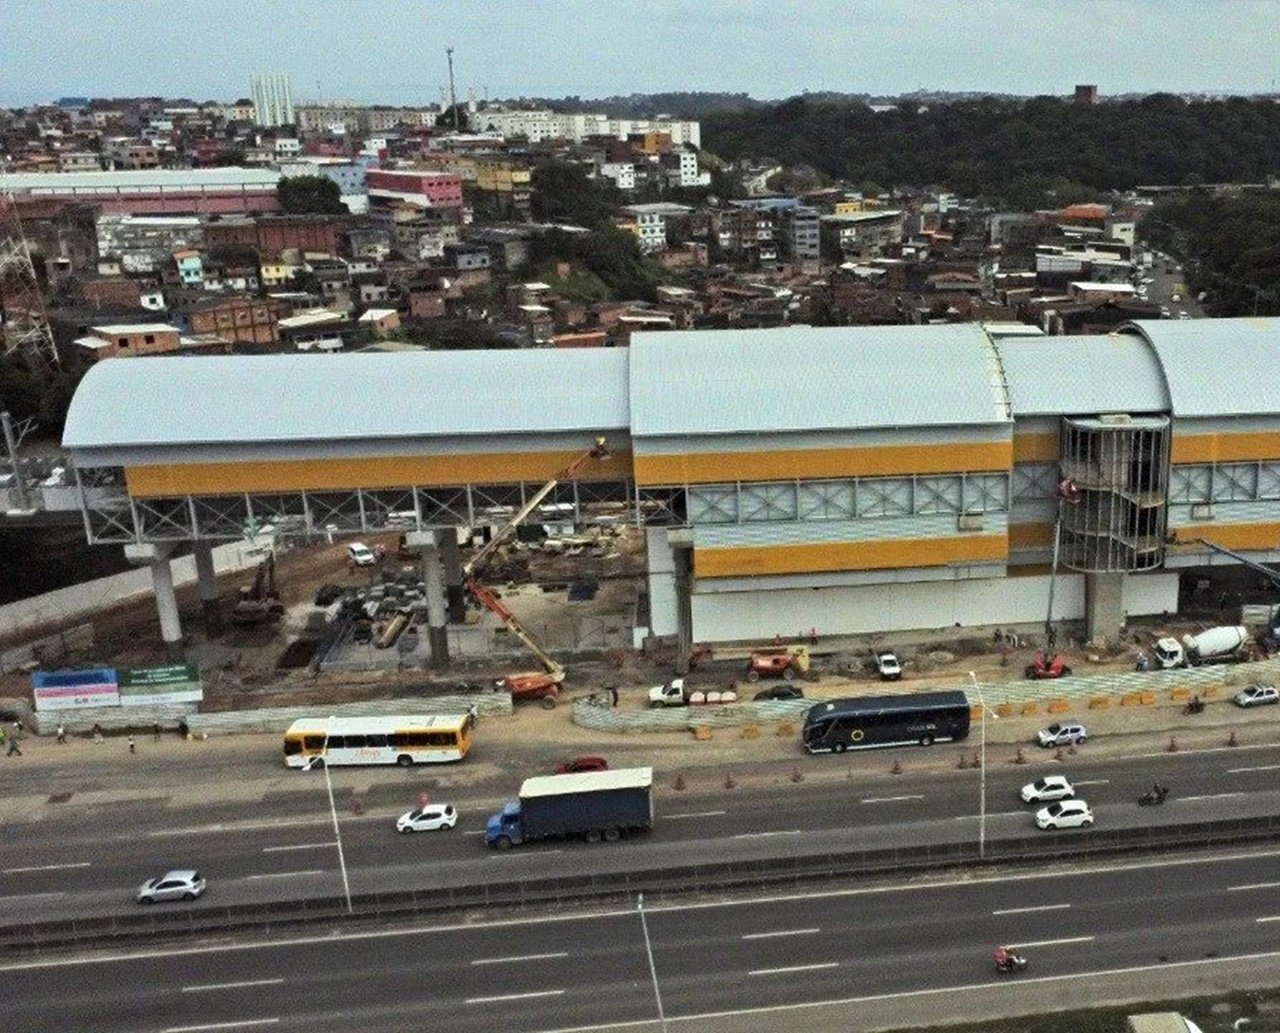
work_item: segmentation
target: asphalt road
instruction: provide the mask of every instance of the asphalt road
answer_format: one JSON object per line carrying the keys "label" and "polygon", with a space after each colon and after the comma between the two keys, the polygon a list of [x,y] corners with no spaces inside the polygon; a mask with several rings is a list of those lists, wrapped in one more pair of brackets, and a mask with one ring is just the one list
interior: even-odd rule
{"label": "asphalt road", "polygon": [[[450,797],[462,815],[456,830],[401,836],[394,831],[394,814],[415,800],[360,816],[339,813],[352,892],[455,886],[566,873],[599,873],[679,866],[716,859],[786,859],[792,855],[874,846],[974,841],[978,836],[979,772],[948,769],[918,774],[888,775],[882,752],[873,771],[865,753],[850,764],[843,758],[814,758],[811,772],[845,772],[845,779],[739,787],[694,795],[661,793],[653,834],[627,842],[592,846],[575,841],[532,845],[505,853],[487,850],[480,839],[484,821],[503,801],[463,795]],[[195,907],[330,895],[341,891],[338,858],[322,775],[293,773],[315,783],[309,806],[300,809],[295,793],[281,807],[259,806],[252,821],[218,820],[222,815],[192,808],[176,813],[159,803],[60,812],[21,828],[0,847],[0,922],[103,915],[133,910],[132,895],[143,880],[173,867],[198,867],[210,881],[210,892]],[[1087,746],[1059,763],[1046,751],[1028,751],[1028,764],[1016,767],[1006,760],[988,765],[986,834],[991,841],[1030,834],[1035,806],[1023,805],[1016,795],[1020,785],[1044,773],[1065,772],[1094,809],[1101,828],[1280,814],[1280,745],[1152,753],[1120,759],[1090,759]],[[1139,808],[1135,799],[1155,779],[1172,786],[1172,797],[1162,808]],[[936,748],[933,756],[960,756],[959,748]],[[334,769],[336,786],[353,775]]]}
{"label": "asphalt road", "polygon": [[[1124,1000],[1196,988],[1206,981],[1241,987],[1252,969],[1277,970],[1276,930],[1280,927],[1280,851],[1266,851],[954,880],[923,880],[840,891],[646,909],[654,969],[670,1028],[702,1033],[847,1031],[1083,1005],[1103,995]],[[658,1030],[656,1001],[639,913],[632,908],[593,915],[550,917],[345,935],[331,930],[274,944],[224,944],[188,950],[0,966],[6,992],[5,1030],[27,1033],[73,1030],[185,1033],[226,1029],[306,1030],[312,1033],[442,1030],[495,1033],[600,1029]],[[1032,962],[1019,977],[997,977],[989,953],[999,942],[1019,946]]]}

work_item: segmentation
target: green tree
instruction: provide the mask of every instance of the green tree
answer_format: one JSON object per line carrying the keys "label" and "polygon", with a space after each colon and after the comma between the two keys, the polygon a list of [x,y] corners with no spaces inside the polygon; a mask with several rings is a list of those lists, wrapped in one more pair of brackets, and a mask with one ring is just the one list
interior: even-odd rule
{"label": "green tree", "polygon": [[435,124],[436,128],[451,130],[455,128],[455,123],[459,132],[469,132],[471,128],[469,113],[465,103],[460,103],[447,107],[436,119]]}
{"label": "green tree", "polygon": [[218,152],[213,159],[213,166],[218,167],[234,167],[241,166],[245,163],[246,157],[246,153],[243,149],[235,148],[228,148]]}
{"label": "green tree", "polygon": [[579,164],[556,161],[548,161],[536,166],[531,175],[531,211],[535,218],[546,221],[567,223],[592,227],[607,219],[621,202],[621,197],[609,181],[589,178],[585,167]]}
{"label": "green tree", "polygon": [[280,180],[277,191],[281,212],[288,214],[346,214],[348,209],[341,203],[339,187],[334,181],[322,176],[290,176]]}

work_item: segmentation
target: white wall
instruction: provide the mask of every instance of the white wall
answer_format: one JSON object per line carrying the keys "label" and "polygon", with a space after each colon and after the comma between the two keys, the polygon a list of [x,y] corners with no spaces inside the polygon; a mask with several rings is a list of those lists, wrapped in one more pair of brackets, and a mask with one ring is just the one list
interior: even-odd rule
{"label": "white wall", "polygon": [[1124,579],[1122,594],[1122,609],[1128,615],[1135,616],[1177,612],[1179,577],[1177,573],[1164,572],[1129,576]]}
{"label": "white wall", "polygon": [[678,632],[674,563],[665,528],[649,528],[646,532],[646,542],[648,557],[650,613],[650,630],[653,635],[662,636],[674,635]]}

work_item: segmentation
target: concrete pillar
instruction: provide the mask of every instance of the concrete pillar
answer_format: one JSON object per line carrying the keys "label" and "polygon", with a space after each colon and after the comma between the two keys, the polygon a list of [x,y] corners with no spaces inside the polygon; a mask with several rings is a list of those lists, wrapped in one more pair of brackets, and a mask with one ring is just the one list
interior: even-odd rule
{"label": "concrete pillar", "polygon": [[406,536],[406,547],[420,553],[427,610],[428,636],[432,664],[443,667],[449,664],[444,573],[434,532],[409,532]]}
{"label": "concrete pillar", "polygon": [[221,634],[223,627],[221,617],[212,552],[212,543],[206,540],[198,540],[193,543],[193,551],[196,569],[203,624],[208,635],[213,636]]}
{"label": "concrete pillar", "polygon": [[672,550],[677,617],[677,648],[676,667],[679,674],[687,673],[691,666],[693,651],[693,637],[691,595],[693,578],[693,553],[691,537],[688,532],[673,531],[668,533],[668,542]]}
{"label": "concrete pillar", "polygon": [[125,558],[134,565],[146,565],[150,567],[162,638],[170,658],[176,661],[184,659],[183,639],[170,562],[173,546],[170,542],[161,544],[125,545]]}
{"label": "concrete pillar", "polygon": [[443,564],[448,616],[449,623],[460,624],[465,623],[466,607],[466,597],[463,580],[461,552],[456,529],[452,527],[435,530],[436,545],[439,550]]}
{"label": "concrete pillar", "polygon": [[1123,591],[1125,573],[1094,573],[1086,575],[1085,583],[1086,593],[1086,635],[1089,640],[1101,637],[1115,643],[1124,624]]}

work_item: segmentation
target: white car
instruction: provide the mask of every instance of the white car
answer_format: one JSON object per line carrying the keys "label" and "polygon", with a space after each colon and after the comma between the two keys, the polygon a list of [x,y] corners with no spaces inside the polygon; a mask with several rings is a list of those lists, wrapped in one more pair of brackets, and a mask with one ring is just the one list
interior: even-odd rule
{"label": "white car", "polygon": [[359,567],[374,566],[377,562],[375,553],[365,544],[357,542],[347,545],[348,560],[354,565]]}
{"label": "white car", "polygon": [[1239,692],[1234,698],[1234,702],[1241,707],[1248,707],[1257,705],[1274,704],[1280,702],[1280,693],[1275,686],[1256,684],[1248,686]]}
{"label": "white car", "polygon": [[902,675],[902,669],[899,660],[892,651],[879,651],[874,654],[875,663],[879,677],[883,680],[899,680]]}
{"label": "white car", "polygon": [[1081,724],[1070,723],[1066,724],[1054,723],[1039,732],[1037,736],[1037,741],[1039,745],[1046,748],[1074,744],[1083,744],[1087,738],[1087,729]]}
{"label": "white car", "polygon": [[452,805],[444,804],[433,804],[417,808],[400,816],[396,823],[396,830],[401,833],[450,829],[456,825],[458,814]]}
{"label": "white car", "polygon": [[149,880],[140,887],[136,899],[139,904],[152,904],[158,902],[178,900],[193,901],[203,894],[206,888],[206,879],[196,870],[173,870],[160,877]]}
{"label": "white car", "polygon": [[1085,801],[1078,799],[1068,799],[1053,803],[1037,812],[1035,817],[1036,825],[1041,829],[1058,829],[1091,826],[1094,822],[1094,815]]}
{"label": "white car", "polygon": [[1024,785],[1020,792],[1021,799],[1026,803],[1056,801],[1075,797],[1075,789],[1065,776],[1057,775],[1050,775]]}

